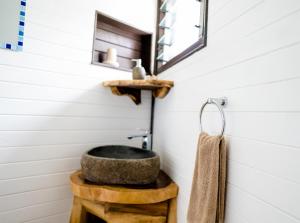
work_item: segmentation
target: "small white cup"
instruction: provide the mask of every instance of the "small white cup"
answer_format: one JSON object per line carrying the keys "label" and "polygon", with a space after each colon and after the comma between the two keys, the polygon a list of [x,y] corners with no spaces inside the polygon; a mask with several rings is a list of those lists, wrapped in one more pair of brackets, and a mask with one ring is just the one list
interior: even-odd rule
{"label": "small white cup", "polygon": [[108,48],[107,53],[107,55],[106,59],[103,63],[116,67],[119,67],[119,63],[117,61],[117,50],[114,48]]}

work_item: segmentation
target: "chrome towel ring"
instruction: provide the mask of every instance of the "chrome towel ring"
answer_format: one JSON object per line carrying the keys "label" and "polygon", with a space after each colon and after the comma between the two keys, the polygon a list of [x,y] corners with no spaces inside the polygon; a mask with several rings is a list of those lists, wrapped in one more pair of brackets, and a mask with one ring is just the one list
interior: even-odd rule
{"label": "chrome towel ring", "polygon": [[218,109],[220,112],[222,120],[223,126],[222,125],[222,130],[220,135],[223,136],[225,129],[226,124],[225,115],[223,109],[223,107],[227,105],[228,101],[228,99],[224,97],[220,98],[208,98],[208,99],[202,106],[200,112],[200,127],[202,132],[203,132],[202,121],[202,116],[204,109],[207,104],[212,104],[216,105]]}

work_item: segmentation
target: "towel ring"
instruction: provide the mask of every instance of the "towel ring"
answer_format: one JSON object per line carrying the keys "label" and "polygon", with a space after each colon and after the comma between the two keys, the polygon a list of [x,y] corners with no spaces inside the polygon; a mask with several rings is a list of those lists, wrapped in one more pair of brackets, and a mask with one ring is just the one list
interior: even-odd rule
{"label": "towel ring", "polygon": [[228,101],[227,98],[223,97],[224,98],[209,98],[202,106],[200,112],[200,128],[203,133],[202,120],[202,116],[204,109],[207,104],[212,104],[216,105],[218,109],[220,112],[222,120],[223,125],[222,128],[221,132],[221,136],[223,136],[225,129],[226,123],[225,119],[225,115],[222,107],[226,106]]}

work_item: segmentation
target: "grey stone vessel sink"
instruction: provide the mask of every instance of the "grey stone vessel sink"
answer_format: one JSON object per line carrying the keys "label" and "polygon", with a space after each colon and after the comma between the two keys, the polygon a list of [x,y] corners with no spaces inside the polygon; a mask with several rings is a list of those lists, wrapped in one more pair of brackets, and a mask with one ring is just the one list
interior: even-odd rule
{"label": "grey stone vessel sink", "polygon": [[152,151],[142,149],[133,147],[114,145],[110,145],[108,146],[103,146],[92,149],[83,154],[81,161],[82,171],[84,178],[92,182],[100,184],[149,184],[155,181],[158,176],[160,168],[160,159],[158,155]]}

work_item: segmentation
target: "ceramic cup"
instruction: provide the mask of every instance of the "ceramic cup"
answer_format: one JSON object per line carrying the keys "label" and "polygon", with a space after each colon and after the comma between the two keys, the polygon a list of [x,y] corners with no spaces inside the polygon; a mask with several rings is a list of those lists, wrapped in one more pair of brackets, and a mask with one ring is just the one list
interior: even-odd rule
{"label": "ceramic cup", "polygon": [[119,67],[119,63],[117,61],[117,50],[114,48],[108,48],[107,52],[107,56],[105,61],[102,63],[108,64],[115,67]]}

